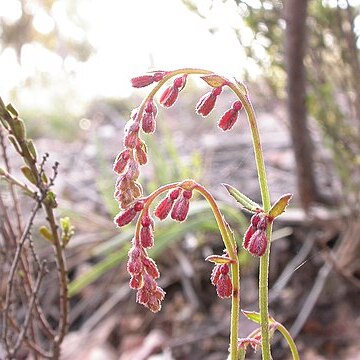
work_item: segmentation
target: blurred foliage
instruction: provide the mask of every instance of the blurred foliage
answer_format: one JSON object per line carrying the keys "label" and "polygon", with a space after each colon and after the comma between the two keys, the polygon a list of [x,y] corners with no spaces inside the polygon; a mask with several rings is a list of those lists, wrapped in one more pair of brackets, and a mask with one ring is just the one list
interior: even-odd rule
{"label": "blurred foliage", "polygon": [[[307,28],[308,46],[305,61],[308,83],[308,106],[310,115],[315,118],[322,130],[323,136],[323,143],[331,149],[338,174],[343,186],[343,193],[345,201],[352,209],[360,211],[360,94],[360,84],[358,80],[360,72],[360,56],[359,52],[360,38],[360,7],[358,1],[347,1],[315,0],[309,2],[308,9]],[[239,18],[239,26],[234,28],[240,43],[249,58],[253,61],[262,69],[262,73],[273,92],[275,96],[282,98],[286,97],[286,68],[284,58],[284,33],[286,29],[286,23],[284,17],[284,2],[280,0],[228,0],[223,2],[223,6],[236,2]],[[196,0],[182,0],[189,8],[204,17],[200,10],[201,2]],[[209,1],[209,10],[217,2]],[[249,31],[244,31],[244,24]]]}

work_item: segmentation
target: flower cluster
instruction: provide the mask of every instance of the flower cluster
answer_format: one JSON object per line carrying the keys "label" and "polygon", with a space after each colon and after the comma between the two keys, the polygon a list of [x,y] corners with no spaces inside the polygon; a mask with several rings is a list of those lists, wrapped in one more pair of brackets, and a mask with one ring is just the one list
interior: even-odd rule
{"label": "flower cluster", "polygon": [[269,222],[268,216],[262,212],[258,212],[252,216],[250,225],[244,234],[243,247],[253,255],[259,257],[264,255],[266,251],[268,243],[268,238],[267,240],[266,232],[267,226]]}

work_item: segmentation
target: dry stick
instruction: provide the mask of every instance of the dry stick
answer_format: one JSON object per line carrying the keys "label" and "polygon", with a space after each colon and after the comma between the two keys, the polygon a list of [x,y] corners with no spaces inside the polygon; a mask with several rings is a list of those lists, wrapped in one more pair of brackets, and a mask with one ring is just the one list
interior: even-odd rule
{"label": "dry stick", "polygon": [[33,288],[32,296],[29,303],[28,308],[22,328],[15,345],[10,351],[10,357],[14,357],[16,353],[20,347],[24,339],[31,317],[33,309],[40,287],[43,277],[47,270],[46,267],[46,261],[43,261],[40,266],[40,270],[37,277],[34,289]]}
{"label": "dry stick", "polygon": [[[24,341],[29,348],[35,352],[35,353],[43,358],[48,359],[52,359],[52,354],[46,353],[45,353],[43,349],[39,348],[37,344],[32,341],[25,336]],[[11,326],[13,328],[15,332],[20,333],[20,326],[17,324],[15,319],[9,314],[8,318]],[[4,308],[1,299],[0,298],[0,309],[2,312]]]}
{"label": "dry stick", "polygon": [[32,210],[30,216],[24,229],[23,233],[17,246],[16,252],[11,266],[9,275],[7,281],[6,293],[5,300],[5,305],[3,321],[2,328],[3,326],[3,338],[6,349],[9,352],[10,349],[7,336],[8,332],[8,319],[10,307],[11,297],[15,274],[18,263],[21,257],[22,249],[25,242],[29,235],[30,229],[33,223],[33,221],[37,212],[40,208],[41,204],[40,200],[38,200]]}
{"label": "dry stick", "polygon": [[[13,201],[14,206],[16,215],[18,230],[19,238],[22,231],[22,224],[20,208],[18,199],[15,192],[14,187],[13,185],[10,185],[10,190]],[[10,166],[8,157],[5,143],[4,138],[3,129],[1,125],[0,127],[0,142],[3,153],[3,156],[7,172],[10,172]]]}

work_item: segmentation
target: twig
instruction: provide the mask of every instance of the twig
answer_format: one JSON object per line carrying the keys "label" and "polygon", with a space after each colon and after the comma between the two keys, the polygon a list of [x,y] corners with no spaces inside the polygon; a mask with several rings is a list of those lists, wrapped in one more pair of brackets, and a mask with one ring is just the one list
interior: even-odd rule
{"label": "twig", "polygon": [[13,357],[15,355],[22,343],[26,334],[27,329],[31,318],[31,316],[35,302],[36,299],[40,288],[41,282],[45,273],[47,272],[46,265],[46,261],[43,261],[40,266],[40,270],[37,277],[34,289],[33,288],[32,296],[29,303],[28,308],[25,319],[15,345],[9,352],[10,357]]}
{"label": "twig", "polygon": [[293,338],[296,338],[300,332],[303,326],[307,320],[317,301],[318,297],[319,297],[324,286],[327,278],[332,268],[332,264],[326,262],[319,271],[313,286],[304,303],[301,310],[291,328],[290,327],[290,332]]}
{"label": "twig", "polygon": [[10,307],[11,297],[13,284],[14,282],[14,278],[17,266],[20,259],[23,246],[27,238],[28,238],[30,229],[33,223],[33,221],[37,212],[40,208],[41,204],[40,200],[38,200],[32,210],[17,247],[16,251],[11,267],[7,281],[6,293],[5,300],[5,305],[3,321],[2,327],[3,329],[3,337],[4,343],[8,352],[10,351],[10,349],[7,336],[8,332],[8,319]]}

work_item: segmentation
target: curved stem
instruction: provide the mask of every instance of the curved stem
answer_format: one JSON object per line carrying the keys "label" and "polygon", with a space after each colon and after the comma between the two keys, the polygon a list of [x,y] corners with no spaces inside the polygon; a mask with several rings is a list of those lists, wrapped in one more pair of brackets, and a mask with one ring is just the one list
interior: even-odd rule
{"label": "curved stem", "polygon": [[278,323],[277,324],[277,330],[279,330],[282,335],[283,335],[289,346],[291,351],[293,360],[300,360],[296,345],[293,339],[288,331],[282,324]]}
{"label": "curved stem", "polygon": [[[265,165],[262,150],[259,132],[257,124],[256,117],[253,107],[247,95],[241,91],[234,83],[228,83],[228,85],[239,98],[242,102],[246,112],[251,132],[255,157],[259,183],[264,210],[265,212],[269,211],[271,206],[269,189],[267,182]],[[271,360],[269,325],[268,302],[268,286],[269,266],[270,246],[271,240],[272,226],[270,223],[267,229],[268,246],[265,254],[260,258],[259,277],[259,304],[261,324],[262,360]]]}
{"label": "curved stem", "polygon": [[208,202],[212,209],[227,252],[229,256],[233,261],[231,264],[231,275],[233,288],[231,310],[230,340],[230,360],[238,360],[238,324],[239,320],[240,298],[239,264],[235,241],[231,233],[231,231],[222,214],[214,198],[204,187],[197,183],[194,188],[196,190],[202,194]]}

